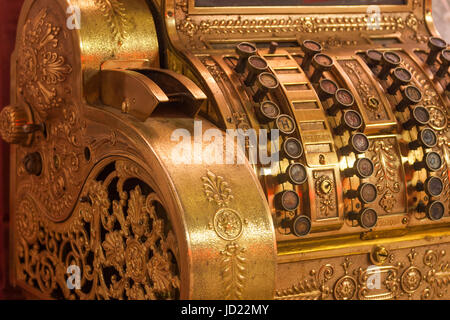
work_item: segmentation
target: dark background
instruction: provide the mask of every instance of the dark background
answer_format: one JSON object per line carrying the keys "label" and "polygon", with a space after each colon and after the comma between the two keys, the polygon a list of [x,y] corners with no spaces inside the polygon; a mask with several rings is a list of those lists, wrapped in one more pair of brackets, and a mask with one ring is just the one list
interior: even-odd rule
{"label": "dark background", "polygon": [[[15,39],[17,22],[20,10],[23,0],[0,0],[0,109],[9,104],[10,72],[10,56],[13,50]],[[0,139],[0,299],[5,298],[10,298],[18,296],[8,287],[8,228],[9,178],[9,146]]]}

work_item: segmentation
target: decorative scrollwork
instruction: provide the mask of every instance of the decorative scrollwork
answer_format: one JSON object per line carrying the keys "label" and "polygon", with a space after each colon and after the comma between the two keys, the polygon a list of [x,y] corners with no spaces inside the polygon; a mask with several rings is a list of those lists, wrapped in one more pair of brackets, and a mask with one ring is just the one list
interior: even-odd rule
{"label": "decorative scrollwork", "polygon": [[[410,264],[403,263],[404,257],[398,263],[392,253],[389,258],[389,264],[378,266],[368,266],[364,264],[354,268],[350,268],[352,264],[350,258],[338,258],[334,260],[336,264],[341,264],[344,270],[343,274],[334,274],[334,262],[321,266],[318,270],[327,270],[327,272],[317,274],[313,268],[311,274],[289,288],[276,291],[274,298],[289,300],[312,300],[333,298],[337,300],[351,300],[355,299],[368,300],[375,300],[398,299],[404,297],[411,299],[427,299],[447,297],[447,289],[450,284],[450,269],[448,261],[444,261],[445,251],[432,249],[425,250],[420,253],[415,248],[407,250],[405,255]],[[419,264],[416,258],[423,253],[423,265]],[[333,289],[331,298],[328,282]]]}
{"label": "decorative scrollwork", "polygon": [[393,143],[391,139],[385,139],[381,140],[373,140],[369,149],[370,154],[374,165],[374,176],[376,179],[377,192],[382,195],[379,202],[380,206],[388,213],[392,212],[395,205],[395,199],[394,194],[400,193],[400,185],[399,168],[401,164]]}
{"label": "decorative scrollwork", "polygon": [[288,289],[278,290],[275,293],[275,300],[321,300],[325,299],[329,296],[331,291],[327,284],[328,281],[333,277],[334,273],[334,268],[328,264],[321,267],[318,272],[313,269],[310,273],[310,277],[299,282]]}
{"label": "decorative scrollwork", "polygon": [[[180,282],[177,243],[169,220],[159,197],[148,185],[134,175],[126,175],[115,168],[127,168],[131,171],[142,170],[128,161],[117,160],[106,166],[95,178],[88,181],[82,192],[82,198],[69,223],[61,225],[57,230],[43,217],[37,218],[34,214],[33,202],[26,197],[21,203],[16,229],[19,236],[17,258],[17,278],[40,291],[44,297],[78,299],[172,299],[179,298]],[[67,284],[68,278],[67,270],[68,266],[77,266],[81,272],[81,288],[70,289]]]}
{"label": "decorative scrollwork", "polygon": [[18,76],[19,92],[23,93],[27,101],[44,117],[50,109],[59,107],[64,103],[61,94],[60,84],[66,81],[67,77],[72,71],[72,67],[60,53],[59,41],[60,27],[56,26],[48,21],[48,10],[44,8],[32,19],[28,20],[23,27],[21,35],[21,44],[19,49],[18,62]]}

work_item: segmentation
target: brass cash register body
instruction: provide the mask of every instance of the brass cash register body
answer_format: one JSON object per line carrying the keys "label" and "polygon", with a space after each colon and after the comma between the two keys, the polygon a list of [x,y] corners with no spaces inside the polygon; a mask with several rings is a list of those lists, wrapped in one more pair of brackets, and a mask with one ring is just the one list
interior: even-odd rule
{"label": "brass cash register body", "polygon": [[[352,1],[92,0],[26,0],[21,13],[11,71],[11,104],[0,114],[0,133],[11,145],[11,282],[33,297],[77,299],[439,299],[450,298],[449,127],[449,51],[432,24],[430,0]],[[269,165],[251,161],[249,136],[240,155],[247,154],[248,160],[225,163],[204,161],[197,151],[211,155],[207,141],[222,141],[228,156],[226,133],[253,131],[268,139],[268,150],[279,144],[279,160]],[[69,285],[77,271],[81,278],[74,288]],[[173,156],[185,149],[193,159]]]}

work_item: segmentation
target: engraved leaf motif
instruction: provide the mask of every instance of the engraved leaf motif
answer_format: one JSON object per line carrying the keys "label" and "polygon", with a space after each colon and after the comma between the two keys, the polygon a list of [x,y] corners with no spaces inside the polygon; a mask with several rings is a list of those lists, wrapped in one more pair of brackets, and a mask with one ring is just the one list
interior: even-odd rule
{"label": "engraved leaf motif", "polygon": [[215,174],[208,170],[206,176],[202,178],[204,191],[208,201],[210,202],[214,202],[220,207],[226,207],[233,198],[231,194],[231,189],[228,184],[224,179],[224,178],[220,176],[216,176]]}
{"label": "engraved leaf motif", "polygon": [[114,39],[117,41],[121,41],[125,39],[128,35],[128,28],[130,27],[130,23],[126,15],[126,10],[123,3],[118,0],[95,0],[96,5],[98,6],[103,15],[104,15],[113,35]]}
{"label": "engraved leaf motif", "polygon": [[225,284],[225,299],[241,299],[242,297],[243,290],[246,280],[246,274],[245,276],[246,269],[245,265],[246,263],[246,259],[243,255],[247,249],[241,247],[235,243],[231,243],[226,246],[225,250],[221,251],[223,258],[222,262],[223,266],[223,280]]}

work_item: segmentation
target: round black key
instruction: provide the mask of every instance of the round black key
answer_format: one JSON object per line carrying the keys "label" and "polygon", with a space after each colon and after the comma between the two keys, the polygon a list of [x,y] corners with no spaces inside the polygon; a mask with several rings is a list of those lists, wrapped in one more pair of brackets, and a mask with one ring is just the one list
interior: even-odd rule
{"label": "round black key", "polygon": [[375,210],[370,208],[365,208],[367,209],[364,209],[359,212],[350,212],[348,216],[349,216],[350,219],[358,221],[358,223],[362,228],[366,229],[370,229],[376,226],[378,220],[378,216]]}
{"label": "round black key", "polygon": [[372,49],[370,49],[366,51],[366,55],[368,63],[368,66],[372,68],[380,64],[382,59],[382,54],[380,51]]}
{"label": "round black key", "polygon": [[276,118],[276,128],[284,135],[289,135],[293,133],[295,131],[296,127],[294,120],[289,116],[285,114],[282,114]]}
{"label": "round black key", "polygon": [[307,173],[306,169],[304,165],[298,163],[294,163],[294,164],[289,165],[286,172],[288,176],[291,183],[296,185],[300,185],[305,183],[307,180]]}
{"label": "round black key", "polygon": [[279,108],[277,104],[271,101],[265,101],[260,104],[257,113],[259,120],[263,123],[268,123],[274,121],[280,114],[281,113]]}
{"label": "round black key", "polygon": [[441,78],[442,78],[447,74],[450,63],[450,49],[445,49],[447,50],[443,50],[440,55],[441,65],[437,72],[436,73],[436,77]]}
{"label": "round black key", "polygon": [[426,213],[428,218],[433,221],[436,221],[441,220],[445,213],[445,205],[440,201],[432,201],[427,205],[426,209]]}
{"label": "round black key", "polygon": [[339,150],[342,156],[343,155],[349,155],[352,151],[356,154],[360,154],[366,152],[368,149],[370,144],[368,139],[367,136],[361,133],[358,133],[354,134],[349,138],[348,145],[343,147]]}
{"label": "round black key", "polygon": [[334,99],[334,104],[328,109],[327,110],[328,115],[333,116],[335,116],[339,110],[343,110],[347,108],[349,108],[354,105],[355,100],[353,94],[348,90],[341,88],[336,91],[336,92],[333,99]]}
{"label": "round black key", "polygon": [[305,236],[309,234],[311,230],[311,221],[309,217],[303,215],[301,216],[297,216],[293,221],[291,227],[291,231],[295,236],[300,237]]}
{"label": "round black key", "polygon": [[361,179],[367,178],[371,176],[373,176],[372,175],[374,171],[374,167],[373,163],[370,159],[366,158],[361,158],[357,159],[353,167],[354,168],[349,168],[343,171],[344,176],[349,177],[356,175]]}
{"label": "round black key", "polygon": [[401,60],[400,56],[396,53],[391,51],[387,51],[383,53],[382,58],[382,68],[379,74],[378,73],[378,78],[382,80],[386,80],[390,70],[396,67],[400,64]]}
{"label": "round black key", "polygon": [[258,75],[267,70],[268,70],[268,65],[266,60],[259,56],[256,55],[249,57],[247,61],[248,75],[244,82],[246,86],[253,86],[256,80]]}
{"label": "round black key", "polygon": [[412,75],[407,69],[399,67],[394,70],[392,74],[393,82],[392,84],[387,90],[389,94],[394,95],[400,88],[400,87],[405,85],[409,83],[412,79]]}
{"label": "round black key", "polygon": [[442,166],[443,162],[441,157],[438,153],[434,152],[428,152],[430,153],[426,153],[423,160],[419,162],[414,163],[414,166],[415,170],[420,170],[424,168],[428,171],[434,171],[432,172],[439,170]]}
{"label": "round black key", "polygon": [[335,94],[338,89],[338,87],[336,83],[332,80],[328,79],[323,79],[319,82],[318,91],[318,95],[320,100],[322,101],[326,100],[330,98]]}
{"label": "round black key", "polygon": [[271,73],[267,72],[262,72],[258,77],[258,91],[254,94],[253,99],[255,102],[259,102],[266,96],[269,91],[273,91],[279,87],[279,82],[277,78]]}
{"label": "round black key", "polygon": [[402,98],[403,96],[402,102],[401,100],[399,104],[397,104],[396,109],[397,111],[402,112],[409,106],[417,104],[422,100],[422,94],[420,90],[416,87],[411,85],[408,85],[402,92]]}
{"label": "round black key", "polygon": [[313,57],[312,64],[314,68],[314,72],[311,77],[310,81],[313,83],[317,83],[320,79],[323,73],[327,71],[332,70],[331,69],[333,65],[333,60],[330,56],[320,53],[318,53]]}
{"label": "round black key", "polygon": [[284,211],[293,211],[297,209],[300,204],[300,199],[298,195],[295,191],[289,190],[285,190],[275,195],[274,201],[276,209]]}
{"label": "round black key", "polygon": [[362,116],[357,112],[353,110],[346,110],[345,112],[344,110],[341,120],[341,122],[339,126],[335,128],[335,132],[337,135],[341,135],[346,131],[354,131],[360,129],[363,123],[362,118]]}
{"label": "round black key", "polygon": [[409,130],[413,128],[415,126],[423,126],[429,123],[430,119],[430,115],[428,110],[425,107],[421,106],[415,106],[411,112],[411,117],[407,122],[403,123],[403,127],[405,130]]}
{"label": "round black key", "polygon": [[437,197],[441,195],[443,191],[444,187],[443,182],[439,177],[432,176],[427,178],[424,184],[425,188],[424,189],[428,196],[435,197]]}
{"label": "round black key", "polygon": [[433,129],[426,128],[421,130],[420,130],[418,134],[418,139],[409,143],[408,145],[409,149],[414,150],[419,148],[420,147],[430,148],[434,147],[437,143],[437,136]]}
{"label": "round black key", "polygon": [[301,143],[298,139],[291,137],[289,137],[284,141],[283,146],[283,152],[285,157],[293,160],[297,159],[301,157],[303,153],[303,148]]}
{"label": "round black key", "polygon": [[306,40],[302,42],[301,48],[304,53],[304,57],[302,61],[301,68],[306,72],[309,70],[313,56],[318,53],[322,52],[322,47],[318,42],[311,40]]}
{"label": "round black key", "polygon": [[445,40],[442,39],[437,37],[430,37],[428,41],[428,46],[430,49],[426,62],[429,66],[434,64],[439,53],[441,51],[446,48],[447,44],[446,44]]}
{"label": "round black key", "polygon": [[235,71],[239,73],[244,73],[247,62],[247,59],[251,56],[256,54],[257,50],[256,46],[254,44],[247,42],[242,42],[237,45],[235,49],[236,52],[239,56],[239,60],[235,68]]}

